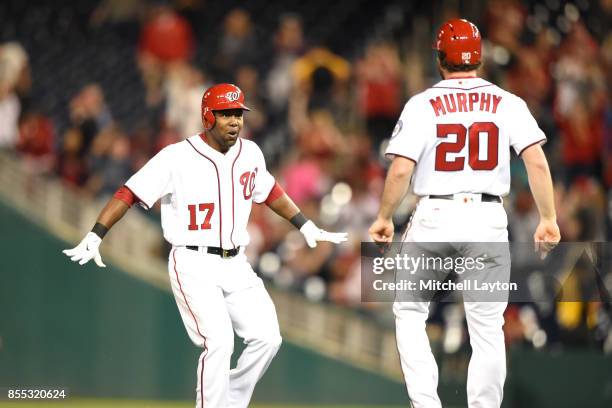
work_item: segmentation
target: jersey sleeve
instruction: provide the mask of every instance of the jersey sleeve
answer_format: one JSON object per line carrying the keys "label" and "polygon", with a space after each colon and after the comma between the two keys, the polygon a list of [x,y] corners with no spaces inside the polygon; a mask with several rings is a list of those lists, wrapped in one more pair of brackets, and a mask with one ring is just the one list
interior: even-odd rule
{"label": "jersey sleeve", "polygon": [[510,133],[510,144],[514,149],[518,156],[527,148],[535,144],[543,144],[547,141],[545,134],[539,127],[535,119],[532,115],[526,103],[521,99],[517,97],[517,99],[510,117],[510,122],[508,125],[511,130]]}
{"label": "jersey sleeve", "polygon": [[258,204],[265,202],[273,188],[275,184],[275,178],[271,175],[267,169],[264,157],[259,147],[256,147],[257,151],[258,159],[258,169],[256,177],[255,187],[253,193],[253,201]]}
{"label": "jersey sleeve", "polygon": [[168,147],[162,150],[152,158],[137,172],[125,183],[125,186],[130,189],[146,209],[151,208],[158,199],[171,192],[171,179],[170,152]]}
{"label": "jersey sleeve", "polygon": [[421,123],[424,121],[424,113],[421,108],[420,103],[417,98],[411,98],[406,104],[394,129],[385,153],[386,157],[401,156],[407,158],[417,163],[425,147],[425,131],[426,127]]}

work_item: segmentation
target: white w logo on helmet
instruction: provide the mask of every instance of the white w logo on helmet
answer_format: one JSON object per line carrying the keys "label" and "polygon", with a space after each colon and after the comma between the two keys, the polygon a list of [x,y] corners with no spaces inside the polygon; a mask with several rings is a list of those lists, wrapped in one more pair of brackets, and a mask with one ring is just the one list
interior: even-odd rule
{"label": "white w logo on helmet", "polygon": [[240,95],[240,92],[238,91],[230,91],[225,94],[226,99],[230,102],[233,102],[238,100]]}

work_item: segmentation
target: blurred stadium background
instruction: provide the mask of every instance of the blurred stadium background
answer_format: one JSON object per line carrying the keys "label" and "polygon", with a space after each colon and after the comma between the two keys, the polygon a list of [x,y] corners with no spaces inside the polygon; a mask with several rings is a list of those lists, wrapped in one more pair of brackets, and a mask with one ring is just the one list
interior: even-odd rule
{"label": "blurred stadium background", "polygon": [[[212,83],[231,80],[245,90],[249,111],[243,135],[260,144],[276,177],[309,217],[330,228],[350,231],[351,243],[337,247],[323,245],[307,251],[300,236],[263,206],[253,209],[249,258],[266,282],[276,303],[285,343],[256,391],[255,404],[266,404],[408,406],[395,345],[390,305],[360,303],[359,247],[375,214],[387,164],[380,154],[406,99],[438,80],[431,46],[434,30],[448,17],[461,16],[476,22],[485,37],[483,76],[524,98],[549,139],[545,147],[556,183],[559,223],[565,241],[607,241],[611,234],[612,141],[610,95],[612,51],[612,0],[483,1],[438,0],[429,2],[345,0],[335,2],[166,0],[1,1],[0,11],[0,388],[65,387],[76,397],[97,399],[94,406],[147,406],[99,398],[175,401],[193,399],[196,351],[189,342],[168,289],[165,265],[168,249],[161,237],[157,211],[133,210],[102,245],[109,269],[79,268],[60,255],[89,229],[104,200],[159,149],[199,131],[201,92]],[[505,330],[509,353],[504,407],[612,407],[612,327],[608,302],[513,304],[507,309]],[[433,309],[429,332],[441,371],[440,393],[446,406],[465,406],[466,369],[470,351],[461,305],[443,304]],[[538,218],[519,159],[513,163],[513,192],[506,202],[512,241],[529,242]],[[403,230],[416,199],[408,196],[396,218],[397,231]],[[89,406],[83,399],[66,406]]]}

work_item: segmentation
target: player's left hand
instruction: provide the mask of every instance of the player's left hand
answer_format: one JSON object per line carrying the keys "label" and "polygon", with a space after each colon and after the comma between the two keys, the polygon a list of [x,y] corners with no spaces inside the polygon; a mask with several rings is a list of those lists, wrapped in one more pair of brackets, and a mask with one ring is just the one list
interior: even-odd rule
{"label": "player's left hand", "polygon": [[304,236],[307,243],[310,248],[315,248],[318,241],[326,241],[338,244],[347,240],[347,232],[338,233],[334,233],[323,230],[317,227],[313,222],[309,220],[300,228],[300,231]]}
{"label": "player's left hand", "polygon": [[61,251],[66,255],[74,262],[78,262],[81,266],[93,259],[99,267],[106,267],[102,260],[99,250],[100,245],[102,240],[99,236],[92,232],[89,232],[77,246],[71,249],[68,249]]}
{"label": "player's left hand", "polygon": [[535,251],[539,254],[541,259],[545,259],[548,253],[556,247],[560,241],[561,237],[559,228],[555,220],[551,220],[541,219],[539,225],[538,225],[534,234]]}
{"label": "player's left hand", "polygon": [[374,222],[369,229],[369,233],[374,242],[385,243],[392,242],[394,231],[394,226],[392,220],[390,219],[377,218],[375,222]]}

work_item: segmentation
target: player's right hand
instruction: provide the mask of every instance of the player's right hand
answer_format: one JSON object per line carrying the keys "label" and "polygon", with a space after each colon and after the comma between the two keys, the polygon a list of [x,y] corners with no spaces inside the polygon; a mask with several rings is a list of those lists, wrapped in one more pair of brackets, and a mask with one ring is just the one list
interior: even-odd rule
{"label": "player's right hand", "polygon": [[99,267],[106,267],[102,260],[99,250],[100,245],[102,240],[99,236],[92,232],[89,232],[77,246],[71,249],[68,249],[61,251],[66,255],[74,262],[78,262],[81,266],[93,259]]}
{"label": "player's right hand", "polygon": [[347,233],[343,232],[339,233],[328,232],[317,227],[313,222],[309,220],[300,228],[300,231],[303,235],[309,247],[313,248],[317,247],[317,241],[324,241],[331,242],[337,244],[347,241]]}
{"label": "player's right hand", "polygon": [[559,228],[555,220],[541,219],[539,224],[534,234],[535,250],[540,256],[541,259],[544,259],[550,251],[556,247],[559,242],[561,237]]}
{"label": "player's right hand", "polygon": [[393,223],[391,219],[385,219],[378,217],[369,229],[369,234],[375,243],[376,242],[383,243],[392,242],[394,231],[394,227]]}

